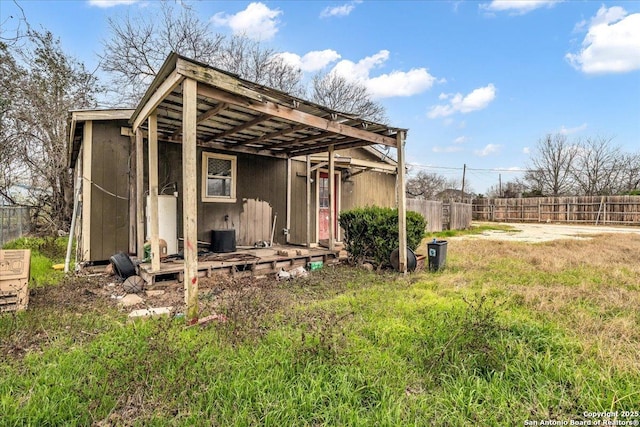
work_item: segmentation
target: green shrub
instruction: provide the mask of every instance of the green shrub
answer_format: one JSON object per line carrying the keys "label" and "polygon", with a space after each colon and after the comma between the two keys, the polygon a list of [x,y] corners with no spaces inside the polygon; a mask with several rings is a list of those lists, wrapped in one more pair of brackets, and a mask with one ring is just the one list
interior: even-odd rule
{"label": "green shrub", "polygon": [[[345,230],[344,239],[346,249],[353,258],[354,262],[361,263],[366,260],[374,262],[378,267],[388,265],[391,252],[398,247],[398,209],[373,207],[358,208],[340,213],[339,224]],[[406,216],[407,242],[408,247],[414,250],[418,247],[425,234],[426,221],[422,215],[416,212],[408,211]]]}

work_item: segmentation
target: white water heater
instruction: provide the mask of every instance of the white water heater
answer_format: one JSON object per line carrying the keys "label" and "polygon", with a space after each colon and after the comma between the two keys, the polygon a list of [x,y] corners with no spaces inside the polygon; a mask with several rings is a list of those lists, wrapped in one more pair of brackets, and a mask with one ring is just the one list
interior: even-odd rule
{"label": "white water heater", "polygon": [[[159,238],[165,240],[167,244],[167,255],[176,254],[178,251],[177,224],[177,196],[173,195],[158,195],[158,210],[159,232]],[[146,196],[146,229],[145,238],[148,242],[150,238],[151,219],[150,216],[150,196]]]}

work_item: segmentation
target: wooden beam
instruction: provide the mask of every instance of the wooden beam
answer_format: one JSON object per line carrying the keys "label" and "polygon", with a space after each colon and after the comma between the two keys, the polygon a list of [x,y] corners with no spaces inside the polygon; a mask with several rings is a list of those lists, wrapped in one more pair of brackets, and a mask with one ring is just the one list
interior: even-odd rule
{"label": "wooden beam", "polygon": [[92,127],[93,121],[86,121],[83,128],[82,161],[83,168],[82,173],[82,202],[81,253],[81,261],[87,261],[91,260],[91,213],[92,201],[91,197],[92,189],[92,135],[93,137]]}
{"label": "wooden beam", "polygon": [[198,250],[197,241],[197,206],[198,202],[197,195],[197,147],[196,143],[197,125],[197,95],[198,85],[195,80],[188,78],[182,83],[183,103],[183,132],[182,155],[183,187],[183,223],[184,245],[184,274],[185,300],[187,308],[187,321],[192,324],[198,321],[198,273],[197,254]]}
{"label": "wooden beam", "polygon": [[158,147],[157,118],[157,114],[154,110],[148,117],[149,138],[148,139],[148,165],[149,187],[149,201],[148,212],[150,219],[150,226],[149,235],[151,246],[151,271],[156,272],[160,270],[159,228],[158,207]]}
{"label": "wooden beam", "polygon": [[142,129],[138,128],[135,133],[136,137],[135,155],[136,175],[135,183],[136,191],[136,196],[135,200],[136,206],[136,249],[138,260],[142,260],[144,257],[144,229],[145,225],[144,208],[144,163],[144,148],[143,133]]}
{"label": "wooden beam", "polygon": [[205,121],[211,117],[216,115],[223,110],[225,110],[228,106],[228,104],[221,102],[216,106],[199,115],[196,120],[196,123],[199,124]]}
{"label": "wooden beam", "polygon": [[176,65],[176,71],[183,76],[205,84],[198,87],[199,93],[201,87],[208,85],[216,86],[221,88],[225,91],[253,100],[260,101],[264,98],[262,95],[248,88],[235,76],[207,67],[199,65],[181,58],[178,58]]}
{"label": "wooden beam", "polygon": [[251,120],[240,125],[222,132],[218,134],[214,135],[209,138],[204,140],[205,141],[216,139],[220,139],[225,137],[236,133],[251,127],[267,120],[271,117],[263,114]]}
{"label": "wooden beam", "polygon": [[336,194],[335,187],[335,166],[334,147],[329,145],[328,158],[328,183],[329,211],[329,250],[335,250],[335,222],[336,218],[335,214],[336,204],[335,198]]}
{"label": "wooden beam", "polygon": [[368,142],[351,138],[343,138],[345,139],[328,142],[324,142],[306,146],[307,147],[297,147],[287,150],[287,152],[290,157],[305,156],[309,154],[316,154],[326,152],[328,146],[333,145],[335,150],[340,150],[344,149],[361,147],[371,145]]}
{"label": "wooden beam", "polygon": [[200,95],[221,101],[251,109],[255,111],[290,121],[348,137],[356,138],[367,142],[395,147],[397,143],[395,139],[354,127],[348,126],[320,117],[282,105],[267,101],[260,102],[232,94],[209,86],[201,85],[197,91]]}
{"label": "wooden beam", "polygon": [[129,120],[134,112],[134,110],[130,109],[111,109],[109,110],[96,110],[74,111],[71,114],[75,121],[84,121],[107,120]]}
{"label": "wooden beam", "polygon": [[170,93],[181,83],[185,76],[179,74],[175,69],[158,87],[157,89],[142,108],[139,113],[135,118],[133,124],[133,131],[136,131],[138,128],[158,106],[164,99]]}
{"label": "wooden beam", "polygon": [[398,168],[397,177],[397,192],[398,210],[399,246],[399,271],[406,275],[407,269],[407,241],[406,218],[406,183],[405,152],[405,142],[404,131],[397,132],[397,164]]}
{"label": "wooden beam", "polygon": [[[338,163],[346,163],[351,166],[368,168],[382,170],[391,172],[395,173],[397,167],[391,164],[373,161],[365,160],[349,157],[336,157],[335,161]],[[315,156],[311,156],[312,162],[327,162],[327,156],[317,155]]]}
{"label": "wooden beam", "polygon": [[306,159],[306,239],[307,247],[311,247],[311,179],[311,163],[310,156],[307,156]]}

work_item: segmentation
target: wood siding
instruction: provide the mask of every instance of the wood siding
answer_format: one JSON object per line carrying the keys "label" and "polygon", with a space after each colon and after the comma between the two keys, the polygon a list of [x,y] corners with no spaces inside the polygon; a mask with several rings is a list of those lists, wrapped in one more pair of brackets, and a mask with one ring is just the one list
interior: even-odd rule
{"label": "wood siding", "polygon": [[92,143],[91,182],[83,182],[83,185],[91,185],[90,252],[90,260],[106,260],[119,251],[127,252],[129,244],[129,155],[130,137],[120,135],[120,126],[126,126],[127,121],[93,121]]}
{"label": "wood siding", "polygon": [[[196,174],[198,178],[198,241],[211,242],[211,229],[236,229],[236,245],[245,246],[252,246],[258,241],[270,239],[273,217],[277,212],[277,218],[274,239],[275,243],[285,243],[284,229],[286,224],[286,160],[261,156],[252,156],[247,154],[215,151],[219,153],[237,156],[236,203],[202,202],[202,155],[203,149],[198,147],[198,161]],[[174,182],[178,185],[178,236],[182,238],[182,197],[183,191],[181,157],[181,145],[160,141],[159,148],[159,189]],[[147,184],[145,170],[145,189]],[[172,192],[172,186],[167,191]]]}

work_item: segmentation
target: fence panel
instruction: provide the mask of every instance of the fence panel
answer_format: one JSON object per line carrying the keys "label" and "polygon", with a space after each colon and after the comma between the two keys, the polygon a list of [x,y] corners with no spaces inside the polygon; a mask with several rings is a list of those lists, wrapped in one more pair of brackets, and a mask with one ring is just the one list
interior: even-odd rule
{"label": "fence panel", "polygon": [[426,232],[435,232],[442,231],[443,227],[443,203],[440,201],[432,201],[416,199],[407,199],[407,210],[415,211],[423,215],[427,222]]}
{"label": "fence panel", "polygon": [[407,199],[407,209],[421,213],[427,221],[426,232],[438,232],[447,229],[466,229],[470,227],[472,218],[472,204],[452,202],[453,203],[444,203],[441,201],[434,201],[415,199]]}
{"label": "fence panel", "polygon": [[29,207],[0,206],[0,246],[2,246],[6,243],[27,234],[31,231],[30,211]]}
{"label": "fence panel", "polygon": [[528,198],[494,199],[483,198],[474,200],[472,211],[474,220],[489,221],[519,222],[552,222],[595,224],[640,225],[640,196],[583,196],[581,197],[548,197]]}
{"label": "fence panel", "polygon": [[456,230],[466,229],[470,227],[472,219],[472,205],[467,203],[452,202],[450,205],[450,214],[449,229]]}

